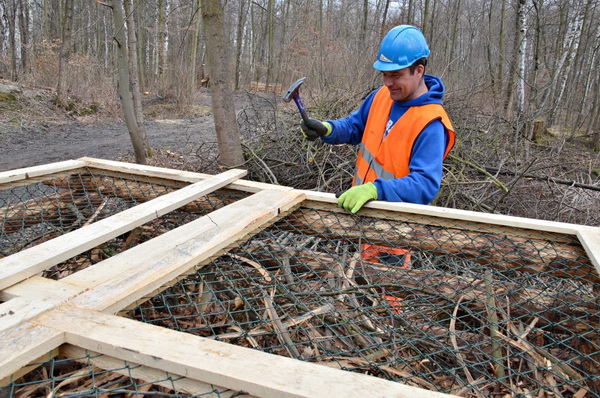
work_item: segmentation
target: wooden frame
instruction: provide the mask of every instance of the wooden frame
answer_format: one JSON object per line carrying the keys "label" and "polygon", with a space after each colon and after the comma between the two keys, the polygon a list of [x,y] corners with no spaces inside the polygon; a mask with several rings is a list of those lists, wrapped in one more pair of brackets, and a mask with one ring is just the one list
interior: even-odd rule
{"label": "wooden frame", "polygon": [[[79,355],[86,350],[105,354],[99,362],[112,363],[125,362],[142,365],[136,372],[151,378],[162,371],[186,377],[180,381],[183,391],[207,391],[208,386],[217,386],[222,390],[243,391],[254,396],[274,397],[327,396],[392,396],[405,397],[445,395],[365,375],[338,370],[207,339],[146,324],[113,315],[187,271],[196,264],[217,254],[234,242],[254,232],[300,204],[309,205],[313,202],[335,203],[334,195],[240,180],[246,172],[232,169],[217,176],[89,158],[81,159],[0,173],[0,184],[23,184],[53,174],[85,168],[184,182],[190,185],[6,258],[0,260],[0,310],[0,386],[20,375],[23,367],[60,348],[66,355]],[[41,278],[37,273],[222,187],[249,192],[250,196],[58,281]],[[365,208],[413,217],[492,225],[504,228],[527,229],[577,236],[596,270],[600,270],[600,228],[400,203],[371,202]]]}

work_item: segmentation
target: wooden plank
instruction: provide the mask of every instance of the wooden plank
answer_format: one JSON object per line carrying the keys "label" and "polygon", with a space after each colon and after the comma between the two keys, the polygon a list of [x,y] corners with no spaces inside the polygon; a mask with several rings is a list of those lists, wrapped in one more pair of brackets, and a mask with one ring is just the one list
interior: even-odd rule
{"label": "wooden plank", "polygon": [[293,213],[285,223],[278,224],[280,228],[311,234],[327,239],[345,238],[357,242],[364,239],[376,244],[391,244],[417,251],[426,251],[433,254],[442,255],[450,254],[468,259],[477,263],[503,270],[512,269],[530,273],[550,272],[556,276],[569,278],[574,276],[596,283],[600,280],[585,251],[575,236],[564,242],[540,238],[534,230],[524,230],[513,235],[511,227],[497,227],[484,232],[462,227],[458,222],[451,227],[445,226],[440,228],[436,223],[426,224],[403,222],[393,222],[392,214],[388,217],[382,216],[381,222],[357,222],[356,216],[335,208],[322,211],[309,205]]}
{"label": "wooden plank", "polygon": [[[36,359],[30,362],[30,365],[23,367],[19,370],[8,377],[0,380],[0,386],[5,386],[34,370],[41,366],[45,362],[46,362],[59,355],[60,349],[55,347],[51,352],[47,353]],[[0,387],[0,397],[3,390]]]}
{"label": "wooden plank", "polygon": [[233,169],[176,191],[162,196],[76,230],[0,260],[0,290],[29,277],[50,267],[98,245],[121,234],[169,212],[206,194],[220,188],[245,175],[246,171]]}
{"label": "wooden plank", "polygon": [[49,164],[0,172],[0,184],[37,177],[44,175],[80,168],[85,166],[85,162],[81,160],[68,160],[66,161],[58,162]]}
{"label": "wooden plank", "polygon": [[[89,167],[132,174],[142,175],[147,177],[151,177],[181,181],[194,182],[200,181],[210,177],[208,174],[198,173],[151,166],[141,165],[108,160],[85,157],[77,159],[85,162]],[[292,188],[283,186],[245,180],[237,180],[228,185],[228,188],[240,190],[253,193],[268,189],[273,190],[288,190]]]}
{"label": "wooden plank", "polygon": [[295,192],[263,191],[224,207],[196,220],[139,245],[129,250],[63,279],[65,282],[90,288],[96,286],[71,301],[74,305],[84,308],[114,312],[121,310],[136,300],[153,291],[177,276],[187,271],[198,263],[212,256],[227,246],[261,227],[299,203],[304,199],[304,195]]}
{"label": "wooden plank", "polygon": [[0,305],[0,331],[3,331],[27,321],[40,314],[64,303],[81,293],[84,289],[70,285],[61,281],[56,281],[36,276],[0,292],[0,299],[6,301]]}
{"label": "wooden plank", "polygon": [[[64,344],[60,349],[61,355],[70,358],[80,358],[80,361],[86,364],[89,363],[102,369],[119,373],[125,376],[143,380],[158,385],[168,388],[173,389],[179,393],[185,393],[191,395],[196,395],[209,398],[231,398],[239,396],[237,391],[232,391],[223,387],[216,386],[188,378],[182,377],[178,377],[161,370],[135,364],[131,364],[125,361],[95,352],[86,350],[69,344]],[[244,394],[242,398],[254,398],[254,396]]]}
{"label": "wooden plank", "polygon": [[153,177],[173,180],[184,181],[192,183],[198,182],[212,177],[209,174],[199,173],[160,167],[108,160],[86,157],[82,157],[77,160],[84,162],[89,167],[114,171],[122,173],[142,175],[146,177]]}
{"label": "wooden plank", "polygon": [[0,363],[0,380],[4,380],[22,368],[37,359],[49,353],[61,344],[65,342],[65,334],[60,330],[32,324],[27,322],[18,326],[2,332],[0,332]]}
{"label": "wooden plank", "polygon": [[35,321],[42,325],[64,331],[68,343],[130,362],[211,384],[267,398],[304,397],[405,397],[409,398],[428,397],[449,397],[444,394],[433,392],[362,374],[344,371],[220,342],[108,314],[69,307],[65,307],[42,316]]}
{"label": "wooden plank", "polygon": [[[387,210],[401,213],[422,215],[436,217],[442,219],[448,219],[460,221],[466,221],[510,227],[538,230],[541,231],[575,235],[581,226],[576,224],[564,223],[519,217],[485,213],[426,205],[397,202],[373,201],[365,204],[364,209],[368,209]],[[306,205],[310,206],[309,200],[320,202],[333,203],[337,204],[337,199],[334,194],[311,191],[301,190],[307,197]],[[362,210],[357,214],[369,216],[369,211]]]}
{"label": "wooden plank", "polygon": [[578,236],[582,245],[586,251],[590,260],[595,267],[599,276],[600,274],[600,228],[588,227],[583,227],[578,230]]}

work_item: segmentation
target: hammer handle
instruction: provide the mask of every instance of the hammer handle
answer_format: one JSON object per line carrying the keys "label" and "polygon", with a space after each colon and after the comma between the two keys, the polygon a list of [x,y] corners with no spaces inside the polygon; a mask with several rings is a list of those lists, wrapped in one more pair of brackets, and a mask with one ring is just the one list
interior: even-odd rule
{"label": "hammer handle", "polygon": [[301,99],[299,95],[297,95],[293,98],[298,108],[304,122],[307,123],[309,119],[307,115]]}

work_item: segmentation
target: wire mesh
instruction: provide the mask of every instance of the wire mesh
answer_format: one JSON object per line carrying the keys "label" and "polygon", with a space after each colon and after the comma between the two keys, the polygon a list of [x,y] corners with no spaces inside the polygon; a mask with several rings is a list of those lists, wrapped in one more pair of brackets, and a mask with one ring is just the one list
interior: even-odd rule
{"label": "wire mesh", "polygon": [[302,208],[208,263],[198,266],[195,273],[179,280],[163,292],[142,302],[129,316],[148,323],[322,365],[369,374],[423,388],[465,396],[489,396],[497,394],[544,396],[598,395],[600,363],[598,277],[576,238],[565,235],[551,235],[534,231],[512,231],[482,226],[467,231],[460,225],[409,222],[379,217],[355,217],[329,209]]}
{"label": "wire mesh", "polygon": [[[139,396],[177,397],[209,397],[214,398],[235,396],[229,390],[205,384],[201,385],[185,383],[185,379],[180,376],[172,375],[154,370],[150,371],[139,365],[125,362],[107,364],[102,354],[90,353],[82,350],[75,355],[67,358],[63,356],[53,357],[49,356],[31,365],[35,369],[23,378],[4,386],[0,385],[0,397],[61,397],[65,398],[86,397],[116,397]],[[154,376],[151,382],[145,381],[141,377],[150,375]]]}
{"label": "wire mesh", "polygon": [[[194,273],[182,277],[155,296],[142,299],[126,316],[164,327],[288,357],[401,382],[429,390],[476,397],[496,395],[569,396],[600,395],[600,342],[598,336],[600,321],[600,278],[575,236],[383,212],[369,212],[369,216],[352,216],[328,205],[309,202],[251,237],[233,246],[222,255],[197,265]],[[1,255],[7,255],[174,190],[179,184],[130,176],[97,174],[93,169],[81,173],[23,186],[12,186],[0,191],[3,226],[0,237]],[[67,382],[62,370],[41,372],[57,363],[89,363],[79,370],[91,381],[104,371],[87,361],[89,354],[75,359],[51,359],[24,378],[10,382],[0,390],[3,397],[78,394],[99,396],[110,390],[87,383],[85,388],[70,392],[64,391],[84,384]],[[110,247],[112,254],[245,197],[245,193],[222,189],[87,253],[87,259]],[[153,388],[154,395],[187,394],[166,385],[170,379],[140,380],[130,377],[113,389],[136,396],[138,387]],[[55,273],[57,279],[80,268],[73,258]],[[217,396],[223,392],[209,388],[205,393]],[[122,367],[104,370],[123,375]],[[60,394],[52,389],[64,382]]]}
{"label": "wire mesh", "polygon": [[[176,190],[188,184],[186,183],[121,173],[113,173],[103,170],[87,168],[64,176],[47,177],[37,182],[26,181],[16,184],[0,185],[0,258],[5,257],[75,230]],[[59,279],[119,253],[193,220],[206,213],[208,208],[213,209],[227,204],[211,195],[207,195],[199,200],[190,203],[179,209],[157,218],[45,271],[42,276],[54,279]]]}

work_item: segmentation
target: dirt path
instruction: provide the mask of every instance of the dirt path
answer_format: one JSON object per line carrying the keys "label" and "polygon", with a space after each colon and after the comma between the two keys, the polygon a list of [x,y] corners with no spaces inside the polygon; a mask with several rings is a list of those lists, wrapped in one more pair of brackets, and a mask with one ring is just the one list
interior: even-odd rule
{"label": "dirt path", "polygon": [[[32,166],[87,156],[108,159],[115,159],[134,152],[127,129],[123,123],[105,123],[74,122],[48,125],[44,128],[18,128],[4,129],[0,133],[0,145],[3,149],[0,159],[0,171]],[[194,119],[172,120],[163,120],[146,122],[147,135],[151,146],[176,151],[182,150],[189,144],[193,145],[208,141],[215,141],[214,126],[211,115]]]}
{"label": "dirt path", "polygon": [[[10,98],[0,97],[0,172],[8,170],[44,164],[87,156],[108,159],[117,159],[134,153],[127,128],[122,120],[85,121],[74,119],[63,112],[59,112],[50,104],[53,93],[37,89],[27,89],[0,82],[0,95],[9,94]],[[168,115],[152,120],[148,117],[145,124],[149,141],[152,148],[178,152],[187,151],[204,143],[216,141],[213,118],[210,109],[210,93],[206,90],[198,93],[195,106],[199,109],[195,116],[187,119],[172,119]],[[237,112],[273,106],[273,98],[263,94],[235,92],[235,104]]]}

